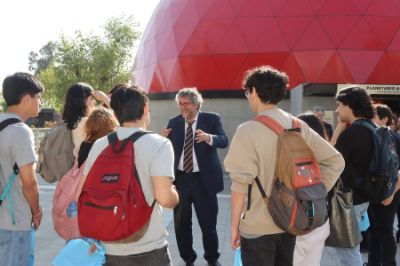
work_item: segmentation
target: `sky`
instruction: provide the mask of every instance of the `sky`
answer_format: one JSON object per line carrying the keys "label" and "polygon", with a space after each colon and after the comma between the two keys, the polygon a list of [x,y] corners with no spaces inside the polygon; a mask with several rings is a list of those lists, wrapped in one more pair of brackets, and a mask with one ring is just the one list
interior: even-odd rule
{"label": "sky", "polygon": [[67,0],[8,0],[0,2],[0,83],[8,75],[20,71],[28,72],[28,60],[30,51],[38,52],[39,49],[49,41],[58,39],[61,34],[72,36],[76,30],[80,30],[85,33],[94,32],[99,31],[100,27],[110,18],[124,14],[127,15],[133,15],[140,24],[139,30],[143,32],[155,8],[160,0]]}

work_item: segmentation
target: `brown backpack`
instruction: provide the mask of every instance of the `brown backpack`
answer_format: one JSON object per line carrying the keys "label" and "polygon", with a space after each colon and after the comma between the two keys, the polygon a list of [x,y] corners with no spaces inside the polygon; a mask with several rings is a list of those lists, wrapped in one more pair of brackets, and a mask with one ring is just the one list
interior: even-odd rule
{"label": "brown backpack", "polygon": [[[255,118],[255,120],[262,123],[275,132],[278,136],[275,178],[272,190],[270,197],[267,197],[265,192],[258,177],[255,178],[256,183],[272,217],[276,225],[287,232],[294,235],[303,235],[324,224],[328,216],[327,207],[327,191],[321,181],[319,165],[314,156],[314,154],[301,135],[300,121],[296,118],[292,117],[292,128],[288,129],[284,129],[278,122],[267,116],[261,115]],[[248,191],[251,192],[251,186]],[[249,194],[249,203],[250,201],[250,193]]]}

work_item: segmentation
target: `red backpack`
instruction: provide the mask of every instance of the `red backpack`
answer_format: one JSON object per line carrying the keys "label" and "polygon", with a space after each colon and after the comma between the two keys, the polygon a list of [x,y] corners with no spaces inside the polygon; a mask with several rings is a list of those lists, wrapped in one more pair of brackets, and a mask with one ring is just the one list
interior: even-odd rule
{"label": "red backpack", "polygon": [[125,243],[139,240],[145,233],[149,224],[155,201],[150,207],[146,201],[135,165],[134,151],[134,147],[133,143],[139,138],[144,135],[153,132],[138,131],[122,141],[118,139],[117,135],[115,132],[108,135],[109,145],[102,151],[93,164],[88,174],[78,202],[78,217],[79,229],[82,236],[92,238],[103,241],[113,241]]}

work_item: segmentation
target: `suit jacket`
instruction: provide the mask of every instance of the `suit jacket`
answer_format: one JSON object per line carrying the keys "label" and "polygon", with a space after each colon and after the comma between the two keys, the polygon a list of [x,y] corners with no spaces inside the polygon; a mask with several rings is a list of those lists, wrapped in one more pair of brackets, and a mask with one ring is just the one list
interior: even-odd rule
{"label": "suit jacket", "polygon": [[[228,144],[228,139],[224,131],[218,114],[203,112],[199,112],[198,117],[197,125],[196,129],[200,129],[206,133],[210,134],[212,137],[213,143],[211,147],[208,143],[202,142],[198,143],[194,140],[194,149],[199,167],[202,184],[209,193],[217,193],[223,190],[223,174],[221,164],[217,152],[217,148],[226,148]],[[175,157],[175,162],[174,166],[176,171],[182,154],[185,137],[185,119],[180,115],[179,115],[169,120],[167,127],[172,129],[168,137],[171,141],[173,145]]]}

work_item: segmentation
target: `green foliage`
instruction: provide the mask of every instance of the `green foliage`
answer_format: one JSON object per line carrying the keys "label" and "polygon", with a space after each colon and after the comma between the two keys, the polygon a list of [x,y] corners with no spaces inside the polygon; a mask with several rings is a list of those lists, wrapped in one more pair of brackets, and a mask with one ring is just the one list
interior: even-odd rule
{"label": "green foliage", "polygon": [[31,52],[29,58],[29,67],[38,77],[44,85],[46,90],[43,96],[43,107],[54,108],[60,110],[67,90],[71,85],[77,82],[86,82],[97,89],[107,92],[117,83],[127,83],[130,78],[130,65],[132,62],[132,51],[136,41],[140,38],[140,34],[137,30],[138,25],[134,20],[132,16],[128,17],[110,18],[102,28],[103,32],[99,35],[89,34],[84,34],[78,30],[73,37],[62,35],[57,42],[49,42],[37,53]]}
{"label": "green foliage", "polygon": [[[43,70],[44,70],[52,64],[54,60],[56,47],[56,43],[51,41],[50,41],[39,50],[39,54],[32,51],[30,52],[29,59],[29,70],[34,72],[36,76],[37,75]],[[40,53],[40,58],[39,56]]]}

